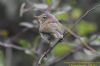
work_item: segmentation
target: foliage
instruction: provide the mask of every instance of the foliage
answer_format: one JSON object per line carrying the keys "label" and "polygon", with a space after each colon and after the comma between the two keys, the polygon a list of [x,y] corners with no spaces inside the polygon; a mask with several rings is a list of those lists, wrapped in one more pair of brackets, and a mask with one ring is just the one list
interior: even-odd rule
{"label": "foliage", "polygon": [[73,10],[71,14],[71,17],[74,19],[78,19],[81,15],[82,14],[80,9],[77,8]]}
{"label": "foliage", "polygon": [[26,48],[30,47],[30,43],[26,40],[20,40],[19,43],[22,47]]}
{"label": "foliage", "polygon": [[76,26],[77,32],[79,35],[87,35],[91,33],[96,31],[97,28],[95,24],[94,23],[90,23],[85,21],[81,21],[81,23]]}
{"label": "foliage", "polygon": [[[0,11],[0,66],[8,66],[9,63],[10,64],[9,66],[36,66],[37,61],[42,55],[50,46],[45,40],[41,39],[40,34],[39,36],[39,31],[38,26],[39,28],[39,23],[33,17],[36,15],[40,15],[42,10],[46,10],[46,9],[49,5],[49,9],[52,11],[50,13],[54,15],[63,25],[67,26],[72,27],[75,23],[84,13],[87,10],[91,7],[96,4],[99,4],[100,2],[99,0],[91,0],[91,2],[88,0],[13,0],[9,0],[9,2],[6,0],[1,0],[0,3],[0,8],[2,8]],[[72,31],[78,35],[85,42],[91,46],[99,52],[97,54],[93,53],[89,50],[83,47],[81,47],[82,43],[78,41],[76,41],[80,39],[74,38],[74,36],[65,37],[64,39],[53,48],[52,52],[49,52],[47,56],[43,59],[43,66],[49,66],[50,63],[51,65],[52,66],[59,66],[54,64],[58,64],[63,66],[62,63],[58,63],[61,61],[67,61],[71,60],[78,61],[94,61],[94,58],[96,62],[97,60],[96,56],[97,57],[100,58],[100,53],[99,55],[100,47],[100,33],[99,26],[100,18],[99,20],[100,13],[100,9],[98,6],[98,8],[90,13],[81,20],[80,23],[78,23]],[[72,55],[68,56],[69,53],[77,49],[79,49],[79,50],[74,52]],[[20,17],[19,12],[21,11],[20,7],[22,6],[23,9]],[[64,56],[68,57],[69,59],[62,59]],[[6,60],[8,63],[8,64],[3,64]],[[11,62],[9,62],[9,61],[7,60],[11,60]],[[9,58],[6,57],[9,56]],[[8,55],[7,53],[8,50]],[[28,61],[30,62],[27,62]]]}
{"label": "foliage", "polygon": [[59,12],[55,14],[56,18],[59,20],[63,20],[64,21],[68,20],[68,16],[69,18],[68,13],[64,12]]}
{"label": "foliage", "polygon": [[4,56],[2,51],[0,51],[0,66],[4,66]]}
{"label": "foliage", "polygon": [[71,46],[67,45],[68,44],[59,43],[53,50],[53,55],[57,57],[63,57],[65,55],[70,53],[72,49]]}

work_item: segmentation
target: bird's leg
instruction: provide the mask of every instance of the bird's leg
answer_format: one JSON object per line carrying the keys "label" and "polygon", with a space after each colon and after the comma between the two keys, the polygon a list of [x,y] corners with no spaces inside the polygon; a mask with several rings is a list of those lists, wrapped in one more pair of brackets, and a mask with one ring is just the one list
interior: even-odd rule
{"label": "bird's leg", "polygon": [[48,36],[43,34],[44,33],[40,33],[42,39],[48,43],[50,44],[50,41],[48,40]]}

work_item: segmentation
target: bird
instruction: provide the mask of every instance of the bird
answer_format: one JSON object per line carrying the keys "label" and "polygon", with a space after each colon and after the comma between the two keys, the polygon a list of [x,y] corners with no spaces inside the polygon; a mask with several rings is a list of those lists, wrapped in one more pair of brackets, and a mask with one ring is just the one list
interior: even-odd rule
{"label": "bird", "polygon": [[37,19],[39,23],[39,32],[41,36],[42,40],[43,39],[51,45],[51,47],[55,45],[56,44],[58,40],[62,40],[66,34],[70,33],[72,35],[76,38],[80,40],[79,41],[83,44],[84,47],[92,51],[92,52],[96,52],[96,50],[89,46],[86,42],[81,40],[80,37],[81,36],[79,36],[72,31],[72,30],[67,27],[66,27],[58,21],[58,19],[53,15],[49,12],[46,11],[44,12],[40,15],[39,16],[35,16],[36,20]]}
{"label": "bird", "polygon": [[58,20],[55,16],[48,12],[45,12],[40,15],[38,16],[33,17],[38,20],[39,24],[39,32],[41,36],[41,38],[45,40],[47,42],[49,43],[47,44],[51,44],[50,45],[49,49],[45,52],[43,54],[40,58],[38,62],[38,64],[41,64],[41,60],[42,62],[43,58],[47,56],[47,54],[49,54],[53,48],[57,45],[58,41],[63,39],[66,34],[67,36],[67,33],[69,33],[75,37],[75,38],[79,39],[79,40],[82,44],[83,46],[90,50],[94,53],[96,53],[96,50],[89,46],[88,44],[81,40],[79,36],[77,35],[67,27],[66,27],[58,21]]}
{"label": "bird", "polygon": [[64,29],[62,24],[59,22],[55,16],[48,12],[45,12],[39,16],[35,16],[36,20],[37,19],[39,23],[39,31],[42,39],[44,39],[44,40],[52,45],[54,45],[54,42],[57,40],[63,39],[65,31],[65,29]]}

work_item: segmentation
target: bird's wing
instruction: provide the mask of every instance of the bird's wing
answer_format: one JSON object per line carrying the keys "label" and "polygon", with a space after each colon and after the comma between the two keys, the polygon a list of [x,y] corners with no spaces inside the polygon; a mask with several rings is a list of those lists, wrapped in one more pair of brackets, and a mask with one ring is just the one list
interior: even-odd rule
{"label": "bird's wing", "polygon": [[57,23],[49,23],[48,26],[50,32],[57,38],[63,38],[63,35],[64,31],[61,24]]}

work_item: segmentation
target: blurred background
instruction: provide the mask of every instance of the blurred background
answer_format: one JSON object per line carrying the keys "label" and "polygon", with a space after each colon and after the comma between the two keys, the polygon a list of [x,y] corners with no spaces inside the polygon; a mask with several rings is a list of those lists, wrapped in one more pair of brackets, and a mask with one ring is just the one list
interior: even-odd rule
{"label": "blurred background", "polygon": [[[36,66],[37,63],[39,58],[40,58],[43,53],[44,52],[48,49],[49,45],[40,37],[38,29],[39,24],[38,23],[33,17],[36,15],[40,15],[42,13],[41,10],[44,10],[48,8],[48,6],[50,6],[51,14],[55,15],[58,20],[65,26],[70,27],[68,28],[72,27],[79,18],[81,16],[88,10],[92,8],[93,6],[98,5],[100,4],[100,1],[98,0],[0,0],[0,66]],[[82,19],[80,23],[76,25],[76,26],[73,31],[80,36],[81,36],[81,39],[86,42],[92,47],[98,51],[98,54],[93,53],[89,50],[80,46],[81,44],[79,40],[73,36],[69,35],[64,38],[64,40],[57,45],[48,55],[46,59],[45,57],[42,63],[42,66],[66,66],[67,64],[63,62],[72,61],[91,61],[95,62],[96,61],[100,61],[100,53],[99,55],[100,47],[100,24],[100,7],[97,7],[96,9],[92,11]],[[74,50],[75,50],[73,53],[71,52]]]}

